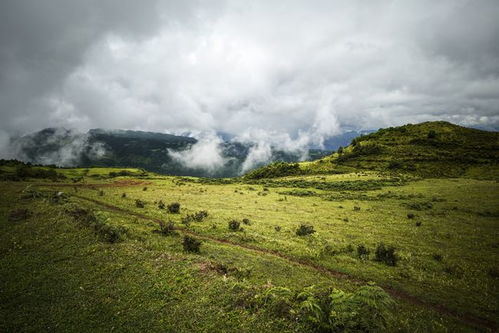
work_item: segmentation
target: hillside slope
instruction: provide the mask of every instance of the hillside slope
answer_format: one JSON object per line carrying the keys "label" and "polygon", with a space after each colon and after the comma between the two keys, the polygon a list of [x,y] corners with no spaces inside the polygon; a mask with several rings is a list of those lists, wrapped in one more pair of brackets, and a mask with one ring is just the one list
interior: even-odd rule
{"label": "hillside slope", "polygon": [[382,129],[374,133],[356,138],[350,145],[318,161],[300,164],[301,169],[314,173],[332,173],[351,168],[385,171],[405,172],[427,177],[449,177],[466,176],[476,178],[499,178],[499,132],[490,132],[458,126],[447,122],[437,121],[439,122],[427,122],[414,125],[410,124],[398,127]]}

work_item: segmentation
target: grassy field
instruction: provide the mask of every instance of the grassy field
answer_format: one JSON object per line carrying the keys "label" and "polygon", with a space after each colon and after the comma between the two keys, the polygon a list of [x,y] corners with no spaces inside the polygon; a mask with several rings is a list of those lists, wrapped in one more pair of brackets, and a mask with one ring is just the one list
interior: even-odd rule
{"label": "grassy field", "polygon": [[[139,170],[129,170],[135,176],[109,177],[109,173],[122,170],[92,169],[56,169],[68,178],[55,181],[39,180],[2,183],[0,233],[0,332],[74,331],[161,332],[245,332],[364,331],[423,332],[494,331],[499,307],[499,247],[498,210],[499,185],[497,181],[466,178],[426,179],[376,171],[364,171],[339,174],[294,176],[254,180],[246,179],[214,180],[146,174]],[[387,306],[369,307],[357,299],[366,291],[383,293]],[[323,308],[324,299],[333,291],[336,298],[357,300],[334,307],[329,303],[327,316],[314,310],[313,303]],[[189,252],[182,246],[186,235],[202,241],[198,252]],[[374,323],[380,318],[380,326],[367,327],[358,323],[364,319]],[[314,232],[307,235],[296,235],[301,225]],[[383,255],[381,244],[395,255]],[[179,213],[175,212],[172,203],[180,203]],[[174,228],[166,227],[170,220]]]}

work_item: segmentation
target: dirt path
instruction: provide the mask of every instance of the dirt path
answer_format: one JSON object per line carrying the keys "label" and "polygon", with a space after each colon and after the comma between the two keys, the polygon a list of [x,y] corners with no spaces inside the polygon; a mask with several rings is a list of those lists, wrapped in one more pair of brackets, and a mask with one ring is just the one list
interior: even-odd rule
{"label": "dirt path", "polygon": [[56,187],[91,188],[115,187],[139,186],[142,185],[149,185],[153,183],[149,181],[144,181],[130,180],[124,179],[126,180],[117,180],[111,183],[59,183],[61,184],[55,183],[36,183],[30,184],[34,186],[51,187]]}
{"label": "dirt path", "polygon": [[[175,229],[181,232],[201,239],[229,245],[250,250],[259,253],[272,255],[286,260],[294,264],[300,265],[315,270],[333,277],[347,280],[358,283],[367,283],[368,281],[352,276],[352,275],[321,266],[312,262],[290,256],[280,252],[251,245],[237,243],[229,240],[221,239],[207,235],[203,235],[188,229],[175,227]],[[400,299],[411,304],[417,305],[437,312],[443,315],[446,315],[466,324],[481,328],[489,329],[493,332],[497,332],[497,324],[490,320],[467,313],[459,313],[441,304],[435,304],[421,299],[404,291],[381,285],[384,290],[393,297]],[[91,202],[104,208],[111,211],[122,213],[158,223],[165,222],[160,219],[152,217],[113,205],[97,200],[78,195],[72,194],[72,196],[84,200]]]}

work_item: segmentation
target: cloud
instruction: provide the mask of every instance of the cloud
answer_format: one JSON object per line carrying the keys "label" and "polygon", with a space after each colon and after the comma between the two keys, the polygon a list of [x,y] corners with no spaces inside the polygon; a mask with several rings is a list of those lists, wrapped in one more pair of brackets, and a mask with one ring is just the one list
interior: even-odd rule
{"label": "cloud", "polygon": [[246,158],[241,166],[241,173],[244,173],[250,170],[259,165],[267,162],[271,159],[272,155],[272,151],[271,147],[268,143],[262,142],[258,142],[255,146],[251,147]]}
{"label": "cloud", "polygon": [[84,130],[96,127],[137,129],[176,133],[210,133],[220,131],[255,142],[255,156],[262,153],[266,144],[291,150],[321,144],[325,138],[348,129],[369,129],[430,120],[446,120],[465,125],[499,126],[499,2],[491,0],[431,1],[288,1],[284,4],[272,1],[167,1],[96,1],[72,2],[63,0],[21,1],[6,0],[0,3],[0,129],[12,135],[51,126],[62,126]]}
{"label": "cloud", "polygon": [[85,155],[94,160],[102,157],[106,154],[106,150],[103,144],[99,142],[90,142],[88,134],[79,132],[74,130],[67,130],[63,128],[45,129],[44,131],[20,137],[8,138],[9,140],[4,146],[2,143],[2,136],[0,132],[0,151],[9,152],[4,158],[12,159],[16,159],[37,164],[54,165],[65,167],[77,166],[81,164],[81,159]]}
{"label": "cloud", "polygon": [[199,169],[214,173],[225,165],[226,160],[223,156],[222,141],[219,137],[213,136],[201,138],[193,145],[188,149],[181,151],[174,151],[169,149],[168,152],[172,159],[178,162],[185,167],[193,169]]}

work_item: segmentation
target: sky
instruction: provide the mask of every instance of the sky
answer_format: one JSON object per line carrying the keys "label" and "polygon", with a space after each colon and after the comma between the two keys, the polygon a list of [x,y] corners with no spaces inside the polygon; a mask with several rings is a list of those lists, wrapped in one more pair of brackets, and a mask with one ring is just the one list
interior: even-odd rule
{"label": "sky", "polygon": [[94,128],[148,130],[169,133],[189,133],[204,138],[214,137],[217,132],[229,133],[244,141],[293,147],[320,144],[324,138],[352,129],[373,129],[431,120],[444,120],[467,126],[499,127],[499,0],[342,1],[326,0],[201,1],[111,0],[1,0],[0,5],[0,147],[10,136],[28,133],[48,127],[64,127],[83,131]]}

